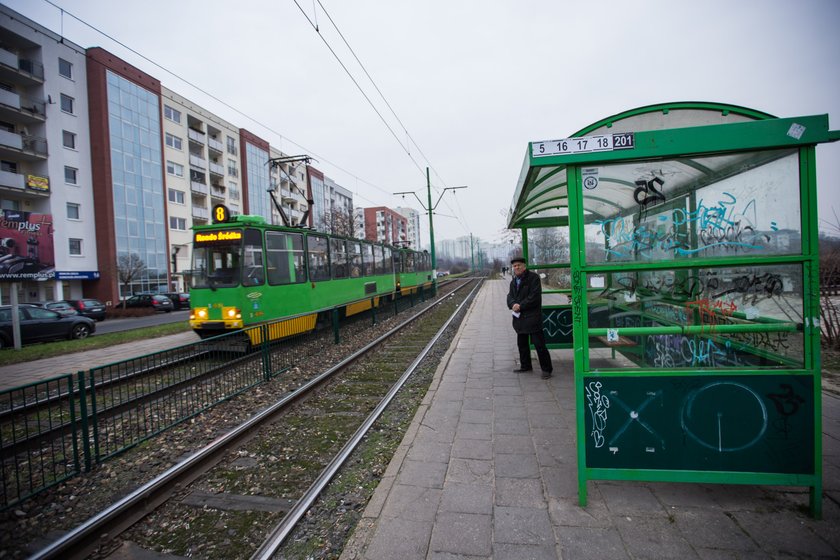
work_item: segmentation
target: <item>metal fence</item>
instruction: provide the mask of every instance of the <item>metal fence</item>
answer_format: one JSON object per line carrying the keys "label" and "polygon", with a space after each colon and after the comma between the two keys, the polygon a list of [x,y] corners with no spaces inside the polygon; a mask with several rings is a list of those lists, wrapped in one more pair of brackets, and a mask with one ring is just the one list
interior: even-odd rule
{"label": "metal fence", "polygon": [[293,320],[280,321],[199,341],[194,343],[120,361],[72,374],[67,374],[0,392],[0,509],[5,509],[82,472],[168,429],[285,371],[319,352],[332,341],[338,345],[342,331],[347,334],[368,328],[383,318],[393,316],[427,299],[430,293],[421,291],[372,307],[339,323],[338,309],[332,313],[333,328],[277,338],[276,333],[285,332],[282,324]]}

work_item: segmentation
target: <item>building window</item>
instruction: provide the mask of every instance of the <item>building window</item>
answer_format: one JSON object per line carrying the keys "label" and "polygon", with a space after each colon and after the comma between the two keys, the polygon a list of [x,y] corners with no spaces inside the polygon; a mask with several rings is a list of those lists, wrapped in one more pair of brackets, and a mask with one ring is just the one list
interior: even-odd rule
{"label": "building window", "polygon": [[237,183],[229,180],[228,185],[228,195],[231,200],[240,200],[240,192]]}
{"label": "building window", "polygon": [[67,78],[72,79],[72,70],[73,64],[61,58],[58,59],[59,69],[59,75]]}
{"label": "building window", "polygon": [[67,184],[76,185],[78,184],[78,169],[69,166],[65,166],[64,169],[65,181]]}
{"label": "building window", "polygon": [[166,146],[179,150],[182,150],[182,140],[180,137],[173,135],[169,133],[165,133],[165,140]]}
{"label": "building window", "polygon": [[67,148],[74,149],[76,148],[76,134],[65,130],[63,132],[63,146]]}
{"label": "building window", "polygon": [[181,112],[167,105],[164,105],[164,117],[167,119],[172,121],[176,123],[181,123]]}
{"label": "building window", "polygon": [[228,162],[228,174],[235,177],[238,177],[237,162],[235,159],[229,159]]}
{"label": "building window", "polygon": [[236,139],[230,136],[227,136],[227,152],[232,155],[236,155],[237,154],[236,149]]}
{"label": "building window", "polygon": [[66,207],[67,209],[67,218],[71,220],[80,220],[80,205],[75,203],[67,203]]}
{"label": "building window", "polygon": [[170,216],[169,219],[170,229],[174,230],[186,231],[186,219],[184,218],[174,217]]}
{"label": "building window", "polygon": [[166,167],[167,173],[179,177],[184,177],[184,168],[182,165],[175,163],[171,161],[167,161]]}
{"label": "building window", "polygon": [[78,256],[82,255],[82,240],[78,239],[70,238],[69,241],[69,254],[72,255]]}
{"label": "building window", "polygon": [[62,93],[60,96],[60,105],[62,111],[70,114],[74,114],[74,98]]}
{"label": "building window", "polygon": [[185,193],[176,189],[168,189],[168,197],[170,202],[181,204],[185,204]]}

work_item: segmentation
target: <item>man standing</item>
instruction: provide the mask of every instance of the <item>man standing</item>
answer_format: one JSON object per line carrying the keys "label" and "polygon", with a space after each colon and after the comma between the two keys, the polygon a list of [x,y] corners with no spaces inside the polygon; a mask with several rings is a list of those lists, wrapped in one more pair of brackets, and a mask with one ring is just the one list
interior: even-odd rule
{"label": "man standing", "polygon": [[546,345],[542,327],[541,294],[541,282],[539,276],[527,269],[525,259],[518,257],[511,260],[513,274],[507,298],[507,304],[513,315],[513,327],[517,334],[517,342],[520,358],[520,368],[513,371],[517,373],[532,371],[532,365],[529,341],[534,344],[542,372],[542,379],[547,379],[551,377],[553,369],[549,352]]}

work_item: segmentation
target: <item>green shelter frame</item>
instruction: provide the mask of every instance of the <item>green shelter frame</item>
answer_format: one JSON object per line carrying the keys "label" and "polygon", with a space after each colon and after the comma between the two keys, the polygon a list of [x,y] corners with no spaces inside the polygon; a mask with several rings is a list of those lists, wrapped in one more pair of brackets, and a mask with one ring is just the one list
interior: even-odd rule
{"label": "green shelter frame", "polygon": [[781,118],[740,106],[703,102],[679,102],[640,107],[599,121],[566,138],[529,143],[509,215],[508,227],[521,229],[525,259],[544,278],[544,328],[550,348],[573,348],[576,402],[579,503],[586,506],[588,480],[631,480],[808,486],[812,516],[821,517],[822,475],[819,275],[815,145],[840,139],[840,132],[828,130],[828,115]]}

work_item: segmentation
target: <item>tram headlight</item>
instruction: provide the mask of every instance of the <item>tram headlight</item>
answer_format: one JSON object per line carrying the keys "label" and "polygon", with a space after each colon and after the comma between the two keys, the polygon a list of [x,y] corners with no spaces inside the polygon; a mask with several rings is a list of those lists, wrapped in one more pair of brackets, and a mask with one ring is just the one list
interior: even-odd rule
{"label": "tram headlight", "polygon": [[190,320],[206,320],[208,316],[208,312],[207,308],[196,308],[191,311]]}
{"label": "tram headlight", "polygon": [[241,312],[238,308],[232,307],[226,307],[223,311],[224,318],[228,320],[238,320],[242,318]]}

